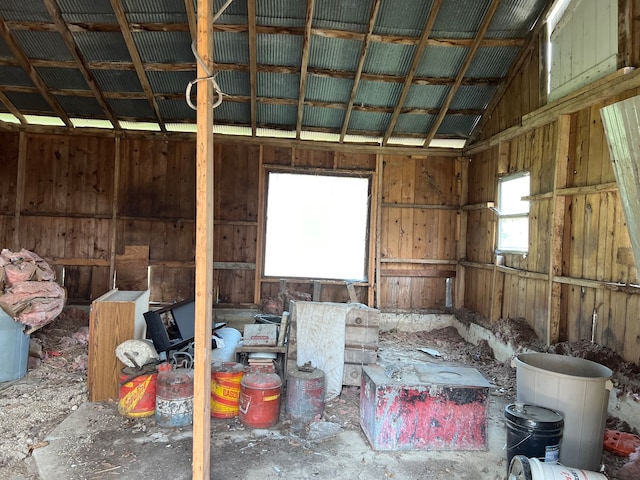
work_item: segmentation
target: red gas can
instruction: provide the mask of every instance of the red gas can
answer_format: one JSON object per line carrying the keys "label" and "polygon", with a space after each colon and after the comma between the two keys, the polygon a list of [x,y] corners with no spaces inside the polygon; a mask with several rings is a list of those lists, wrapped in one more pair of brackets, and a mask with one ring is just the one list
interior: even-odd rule
{"label": "red gas can", "polygon": [[241,383],[241,389],[239,409],[239,418],[242,423],[249,427],[256,428],[269,428],[277,424],[279,418],[281,389],[282,382],[279,376],[274,373],[250,373],[243,377]]}

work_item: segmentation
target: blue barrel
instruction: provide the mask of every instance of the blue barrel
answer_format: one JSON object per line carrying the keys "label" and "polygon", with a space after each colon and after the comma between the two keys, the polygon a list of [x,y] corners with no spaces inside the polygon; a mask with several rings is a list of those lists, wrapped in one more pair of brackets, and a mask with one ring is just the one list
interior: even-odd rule
{"label": "blue barrel", "polygon": [[559,412],[543,407],[520,403],[515,403],[506,406],[504,411],[507,428],[507,469],[515,455],[522,455],[528,458],[535,458],[542,462],[557,463],[559,458],[564,424],[563,416]]}

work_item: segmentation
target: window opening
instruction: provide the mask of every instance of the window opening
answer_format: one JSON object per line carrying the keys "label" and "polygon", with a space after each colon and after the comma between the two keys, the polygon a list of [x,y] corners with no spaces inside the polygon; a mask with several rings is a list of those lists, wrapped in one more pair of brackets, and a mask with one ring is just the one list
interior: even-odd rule
{"label": "window opening", "polygon": [[498,182],[498,238],[497,247],[499,251],[523,253],[528,252],[529,230],[529,201],[521,198],[530,195],[530,178],[529,173],[514,174],[500,178]]}
{"label": "window opening", "polygon": [[329,176],[270,172],[268,176],[266,235],[264,270],[266,276],[314,278],[353,280],[366,280],[367,236],[369,213],[370,182],[368,178],[340,176]]}

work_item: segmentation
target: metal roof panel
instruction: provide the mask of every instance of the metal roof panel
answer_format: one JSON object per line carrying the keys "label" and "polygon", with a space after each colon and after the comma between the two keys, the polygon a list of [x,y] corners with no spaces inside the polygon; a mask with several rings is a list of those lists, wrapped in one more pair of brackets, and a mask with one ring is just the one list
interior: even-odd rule
{"label": "metal roof panel", "polygon": [[[350,96],[353,83],[352,79],[339,78],[316,75],[307,75],[305,99],[312,101],[319,101],[345,103],[349,101]],[[299,74],[297,77],[299,83]]]}
{"label": "metal roof panel", "polygon": [[187,104],[185,100],[176,100],[172,99],[168,100],[160,100],[157,101],[162,118],[167,121],[176,120],[187,120],[192,122],[196,122],[196,111],[192,110]]}
{"label": "metal roof panel", "polygon": [[425,134],[430,131],[436,117],[435,115],[400,114],[393,133],[396,135],[401,134]]}
{"label": "metal roof panel", "polygon": [[111,6],[110,0],[56,0],[59,6],[65,21],[72,23],[109,23],[116,24],[117,20]]}
{"label": "metal roof panel", "polygon": [[354,110],[351,114],[348,129],[352,134],[354,131],[377,132],[384,133],[391,117],[391,113],[370,112]]}
{"label": "metal roof panel", "polygon": [[79,70],[75,69],[52,67],[39,67],[35,69],[50,89],[69,89],[90,90],[83,76]]}
{"label": "metal roof panel", "polygon": [[366,55],[363,70],[364,72],[373,74],[406,75],[411,67],[415,51],[415,45],[403,45],[374,42],[370,46]]}
{"label": "metal roof panel", "polygon": [[43,97],[37,93],[27,93],[6,91],[5,94],[13,104],[21,113],[34,112],[45,112],[48,114],[53,113],[52,109]]}
{"label": "metal roof panel", "polygon": [[502,77],[506,76],[512,63],[519,53],[519,47],[480,47],[477,52],[466,73],[466,77],[478,78]]}
{"label": "metal roof panel", "polygon": [[[263,25],[289,27],[304,27],[306,20],[306,2],[302,2],[297,0],[262,0],[256,3],[256,25]],[[246,6],[246,2],[233,2],[236,3],[244,3]]]}
{"label": "metal roof panel", "polygon": [[322,68],[332,70],[355,71],[361,54],[362,41],[358,40],[312,36],[311,40],[309,62],[310,67]]}
{"label": "metal roof panel", "polygon": [[142,118],[146,120],[155,120],[156,118],[152,108],[147,100],[143,99],[107,99],[107,101],[111,107],[115,115],[119,117]]}
{"label": "metal roof panel", "polygon": [[51,19],[46,8],[41,1],[9,0],[3,0],[1,8],[4,19],[10,21],[41,22],[51,22]]}
{"label": "metal roof panel", "polygon": [[[186,93],[186,88],[188,83],[196,78],[196,70],[192,71],[147,71],[147,77],[154,93]],[[196,86],[192,87],[192,91],[194,94],[196,90]]]}
{"label": "metal roof panel", "polygon": [[392,107],[396,105],[401,93],[403,85],[399,83],[383,82],[376,82],[363,80],[359,83],[357,92],[354,103],[357,105],[368,105],[386,107]]}
{"label": "metal roof panel", "polygon": [[16,41],[20,45],[27,57],[34,59],[69,60],[73,59],[62,38],[57,32],[41,31],[15,30],[12,33]]}
{"label": "metal roof panel", "polygon": [[257,97],[298,99],[298,95],[300,82],[299,75],[281,73],[261,72],[257,72]]}
{"label": "metal roof panel", "polygon": [[445,0],[442,4],[433,27],[431,37],[436,38],[474,38],[479,27],[483,20],[489,4],[489,0],[475,0],[471,2],[467,0]]}
{"label": "metal roof panel", "polygon": [[422,34],[427,19],[432,7],[432,0],[382,0],[375,27],[373,32],[377,34],[395,35],[411,37],[418,37]]}
{"label": "metal roof panel", "polygon": [[101,89],[107,92],[144,92],[135,71],[127,70],[93,70],[93,74]]}
{"label": "metal roof panel", "polygon": [[465,137],[469,137],[471,133],[481,118],[480,116],[464,115],[447,115],[444,119],[438,129],[437,135]]}
{"label": "metal roof panel", "polygon": [[313,26],[321,28],[344,30],[356,32],[367,32],[368,24],[372,4],[371,0],[362,0],[358,2],[357,8],[354,8],[353,0],[325,0],[321,2],[315,2],[314,7],[313,22]]}
{"label": "metal roof panel", "polygon": [[434,77],[438,78],[447,77],[451,78],[456,76],[466,57],[469,49],[462,47],[427,46],[425,49],[418,67],[416,71],[416,76],[421,77]]}
{"label": "metal roof panel", "polygon": [[449,92],[451,86],[447,85],[431,85],[413,84],[408,93],[403,106],[407,108],[420,108],[424,109],[439,108]]}
{"label": "metal roof panel", "polygon": [[227,94],[232,95],[248,96],[251,94],[250,85],[250,76],[248,72],[234,71],[219,71],[216,76],[216,80],[222,91]]}
{"label": "metal roof panel", "polygon": [[[247,24],[247,2],[239,1],[234,1],[227,6],[227,7],[215,23],[222,24]],[[214,0],[214,12],[218,13],[226,1],[227,0]],[[197,0],[193,0],[194,6],[194,11],[197,11]],[[257,2],[256,9],[259,9],[263,1]]]}
{"label": "metal roof panel", "polygon": [[0,58],[13,58],[13,53],[3,40],[0,37]]}
{"label": "metal roof panel", "polygon": [[219,63],[242,64],[249,64],[249,55],[248,34],[245,32],[235,33],[237,32],[218,32],[214,34],[214,60]]}
{"label": "metal roof panel", "polygon": [[493,97],[498,87],[494,85],[461,85],[457,91],[453,99],[449,108],[452,109],[485,109]]}
{"label": "metal roof panel", "polygon": [[188,23],[185,7],[184,0],[122,0],[122,4],[126,14],[127,20],[132,23]]}
{"label": "metal roof panel", "polygon": [[137,32],[132,34],[140,56],[143,62],[175,63],[190,62],[194,62],[194,56],[191,47],[191,35],[187,32]]}
{"label": "metal roof panel", "polygon": [[56,95],[55,98],[69,116],[75,116],[84,117],[88,116],[105,118],[106,116],[104,111],[100,106],[94,97],[85,97],[62,95]]}
{"label": "metal roof panel", "polygon": [[486,35],[489,38],[526,38],[546,4],[547,0],[502,0],[492,20]]}
{"label": "metal roof panel", "polygon": [[296,36],[275,34],[256,34],[257,63],[262,64],[271,65],[294,66],[299,65],[301,61],[303,40],[302,36],[294,35]]}
{"label": "metal roof panel", "polygon": [[118,32],[73,32],[74,39],[86,61],[104,61],[131,62],[131,58],[122,34]]}
{"label": "metal roof panel", "polygon": [[241,124],[247,125],[251,123],[251,111],[249,103],[223,101],[221,105],[214,110],[214,123]]}
{"label": "metal roof panel", "polygon": [[325,108],[319,107],[305,106],[303,116],[302,124],[306,127],[314,127],[336,129],[341,129],[344,119],[345,111],[341,109]]}
{"label": "metal roof panel", "polygon": [[20,67],[14,66],[3,66],[0,70],[0,85],[9,86],[13,85],[18,86],[33,86],[33,84],[27,73]]}
{"label": "metal roof panel", "polygon": [[257,122],[262,125],[296,125],[297,118],[297,106],[293,105],[270,104],[258,103],[257,108]]}

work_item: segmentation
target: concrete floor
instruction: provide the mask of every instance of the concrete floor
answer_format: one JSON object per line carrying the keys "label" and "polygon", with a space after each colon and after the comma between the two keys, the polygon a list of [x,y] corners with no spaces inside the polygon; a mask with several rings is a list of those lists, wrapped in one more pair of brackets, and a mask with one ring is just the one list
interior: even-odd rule
{"label": "concrete floor", "polygon": [[[491,396],[487,451],[407,451],[375,452],[360,429],[340,427],[340,422],[319,422],[297,435],[282,413],[280,423],[272,429],[264,430],[246,428],[236,419],[212,419],[211,454],[211,478],[231,478],[251,480],[288,479],[441,479],[476,480],[481,479],[498,480],[506,477],[505,442],[506,438],[502,412],[507,401],[501,397]],[[153,417],[138,419],[125,418],[119,415],[115,403],[85,403],[59,425],[47,438],[48,446],[34,450],[34,457],[40,477],[44,480],[69,480],[115,478],[134,478],[140,480],[164,478],[177,479],[191,479],[192,428],[163,428],[156,425]],[[342,409],[347,411],[354,406],[334,400],[337,413]]]}

